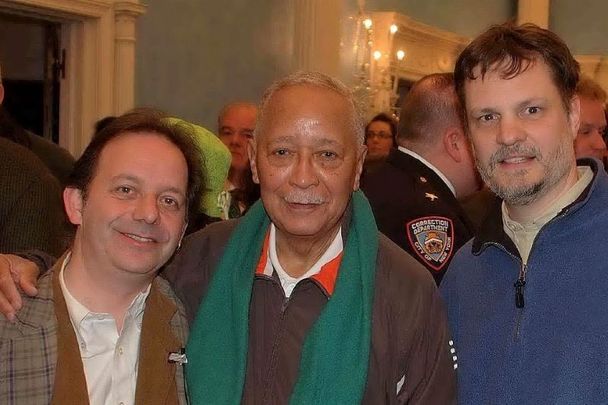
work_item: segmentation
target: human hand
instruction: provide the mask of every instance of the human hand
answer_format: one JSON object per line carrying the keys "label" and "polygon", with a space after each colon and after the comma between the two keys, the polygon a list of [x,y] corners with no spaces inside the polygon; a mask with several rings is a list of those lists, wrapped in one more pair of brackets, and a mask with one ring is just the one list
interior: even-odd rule
{"label": "human hand", "polygon": [[14,322],[17,311],[22,307],[23,303],[19,289],[29,296],[35,296],[38,294],[37,285],[37,279],[40,272],[37,265],[33,262],[15,255],[3,254],[0,257],[0,311],[9,321]]}

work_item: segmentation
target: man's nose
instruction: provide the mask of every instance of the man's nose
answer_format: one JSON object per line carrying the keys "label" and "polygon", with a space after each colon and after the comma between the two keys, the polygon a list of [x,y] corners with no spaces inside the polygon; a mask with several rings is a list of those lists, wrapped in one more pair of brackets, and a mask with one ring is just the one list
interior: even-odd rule
{"label": "man's nose", "polygon": [[515,117],[502,117],[500,121],[498,131],[496,136],[498,144],[511,145],[515,144],[518,142],[525,140],[527,136],[524,128],[520,120]]}
{"label": "man's nose", "polygon": [[155,196],[143,196],[137,199],[135,208],[133,214],[134,219],[139,221],[143,221],[149,224],[153,224],[157,222],[160,218],[158,204],[157,200]]}
{"label": "man's nose", "polygon": [[318,185],[319,181],[313,159],[315,157],[308,155],[298,155],[295,160],[290,179],[291,184],[300,188],[307,188],[313,186]]}
{"label": "man's nose", "polygon": [[605,141],[603,137],[603,131],[602,131],[598,129],[594,129],[593,131],[592,144],[594,149],[599,150],[606,150],[607,146]]}
{"label": "man's nose", "polygon": [[242,146],[246,145],[246,141],[244,137],[241,135],[237,133],[235,133],[231,135],[229,139],[229,144],[232,146]]}

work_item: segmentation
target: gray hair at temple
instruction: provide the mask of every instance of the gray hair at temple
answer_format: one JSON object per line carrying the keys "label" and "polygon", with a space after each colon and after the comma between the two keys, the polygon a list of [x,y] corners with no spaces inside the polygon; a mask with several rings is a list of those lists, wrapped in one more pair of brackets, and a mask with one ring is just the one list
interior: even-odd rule
{"label": "gray hair at temple", "polygon": [[262,126],[261,124],[264,120],[265,110],[269,101],[275,93],[283,89],[294,86],[305,85],[327,89],[336,93],[343,97],[351,107],[352,112],[351,117],[351,124],[353,133],[356,137],[357,143],[363,145],[365,138],[365,122],[359,106],[351,90],[345,85],[341,81],[319,72],[298,71],[272,83],[262,97],[259,109],[257,124],[254,133],[254,139],[256,138]]}

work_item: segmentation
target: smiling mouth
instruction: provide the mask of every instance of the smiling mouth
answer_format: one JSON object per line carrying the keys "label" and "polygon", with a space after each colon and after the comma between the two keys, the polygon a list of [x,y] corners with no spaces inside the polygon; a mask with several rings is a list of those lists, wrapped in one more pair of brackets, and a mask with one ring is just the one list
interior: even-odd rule
{"label": "smiling mouth", "polygon": [[290,210],[292,210],[296,212],[305,212],[312,211],[321,206],[323,204],[322,203],[314,201],[315,202],[294,202],[286,201]]}
{"label": "smiling mouth", "polygon": [[517,157],[513,157],[507,158],[501,161],[501,163],[512,164],[518,164],[526,162],[533,159],[533,157],[519,156],[515,156]]}
{"label": "smiling mouth", "polygon": [[131,239],[141,243],[155,243],[156,241],[155,239],[144,237],[137,235],[129,233],[121,233],[125,236]]}

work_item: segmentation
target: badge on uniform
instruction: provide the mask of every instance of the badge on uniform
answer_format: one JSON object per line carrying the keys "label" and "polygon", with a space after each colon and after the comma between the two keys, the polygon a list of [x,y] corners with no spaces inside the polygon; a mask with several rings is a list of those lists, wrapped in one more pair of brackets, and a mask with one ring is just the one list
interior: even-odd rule
{"label": "badge on uniform", "polygon": [[428,266],[436,271],[441,271],[453,253],[454,226],[451,219],[445,217],[435,216],[429,216],[415,219],[406,224],[406,231],[410,244],[417,254]]}

